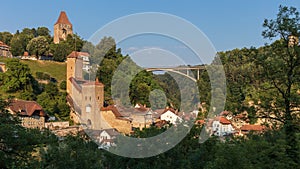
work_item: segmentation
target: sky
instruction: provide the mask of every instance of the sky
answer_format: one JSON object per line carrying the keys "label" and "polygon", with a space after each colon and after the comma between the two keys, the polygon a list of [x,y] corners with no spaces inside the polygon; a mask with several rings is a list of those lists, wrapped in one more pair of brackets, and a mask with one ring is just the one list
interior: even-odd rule
{"label": "sky", "polygon": [[[293,6],[300,10],[300,0],[211,0],[207,1],[195,0],[105,0],[61,0],[29,0],[23,1],[17,0],[1,1],[1,11],[2,15],[0,27],[0,31],[8,31],[13,33],[26,27],[33,28],[31,27],[47,26],[53,33],[53,26],[59,15],[60,11],[66,11],[70,21],[72,22],[74,31],[84,39],[89,39],[98,30],[107,24],[121,17],[137,13],[148,12],[159,12],[174,15],[184,19],[194,25],[201,30],[213,45],[217,51],[223,51],[246,47],[259,47],[270,41],[262,38],[261,33],[263,30],[262,24],[264,19],[271,19],[276,17],[279,5]],[[148,43],[143,44],[138,40],[121,46],[123,51],[128,52],[135,48],[143,48],[152,44]],[[138,42],[137,46],[133,45]]]}

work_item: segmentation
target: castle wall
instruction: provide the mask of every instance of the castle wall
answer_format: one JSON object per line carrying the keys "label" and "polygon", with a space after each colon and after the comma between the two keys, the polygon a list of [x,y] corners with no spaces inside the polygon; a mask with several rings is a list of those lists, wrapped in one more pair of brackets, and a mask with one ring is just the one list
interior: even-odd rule
{"label": "castle wall", "polygon": [[111,127],[112,128],[114,128],[118,130],[119,132],[127,134],[130,134],[132,128],[131,123],[129,120],[123,119],[119,119],[115,117],[114,113],[110,110],[108,111],[102,111],[100,112],[103,118]]}

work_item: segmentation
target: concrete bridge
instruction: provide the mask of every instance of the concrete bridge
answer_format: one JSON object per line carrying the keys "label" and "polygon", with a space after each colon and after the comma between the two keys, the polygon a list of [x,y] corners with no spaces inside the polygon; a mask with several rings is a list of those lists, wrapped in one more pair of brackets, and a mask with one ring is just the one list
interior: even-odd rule
{"label": "concrete bridge", "polygon": [[[164,71],[173,72],[184,76],[194,81],[195,82],[200,79],[200,71],[205,69],[205,66],[203,65],[199,66],[198,66],[182,67],[184,66],[180,67],[163,67],[149,68],[145,68],[145,70],[149,72],[149,71],[153,72],[151,71]],[[190,71],[193,71],[191,70],[196,70],[197,72],[196,79],[194,75],[190,75]]]}

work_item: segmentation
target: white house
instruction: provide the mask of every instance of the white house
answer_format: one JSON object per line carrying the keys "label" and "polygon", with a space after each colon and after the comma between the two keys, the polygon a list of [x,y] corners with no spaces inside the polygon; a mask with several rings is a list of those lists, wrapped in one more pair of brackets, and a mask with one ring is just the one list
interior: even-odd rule
{"label": "white house", "polygon": [[167,121],[173,124],[175,124],[179,122],[182,122],[182,118],[181,118],[177,115],[176,115],[174,110],[172,109],[167,109],[161,114],[160,119],[163,120]]}
{"label": "white house", "polygon": [[99,148],[105,149],[109,149],[111,146],[115,146],[116,144],[115,145],[114,141],[119,133],[114,129],[104,129],[106,130],[101,130],[98,138],[97,138],[99,142]]}
{"label": "white house", "polygon": [[212,125],[212,130],[214,135],[219,136],[223,136],[231,134],[233,134],[235,131],[233,127],[233,126],[229,120],[224,117],[218,116],[220,117],[217,117],[213,120]]}

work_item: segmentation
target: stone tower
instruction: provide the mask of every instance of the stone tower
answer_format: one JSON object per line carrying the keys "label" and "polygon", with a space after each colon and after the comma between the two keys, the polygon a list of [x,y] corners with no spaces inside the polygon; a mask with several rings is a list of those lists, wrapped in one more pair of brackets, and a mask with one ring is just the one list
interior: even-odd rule
{"label": "stone tower", "polygon": [[83,80],[83,75],[82,77],[83,71],[82,73],[83,62],[82,58],[79,55],[80,52],[73,51],[72,53],[67,56],[67,92],[70,94],[72,94],[72,77],[74,81],[76,79],[80,80]]}
{"label": "stone tower", "polygon": [[73,29],[72,25],[67,16],[65,11],[62,11],[57,21],[54,26],[54,43],[57,44],[61,41],[64,40],[66,40],[67,36],[67,35],[71,34],[72,35],[73,33]]}

